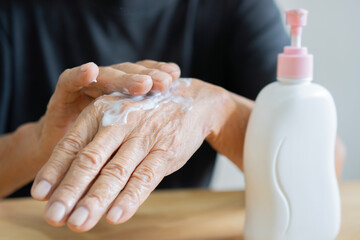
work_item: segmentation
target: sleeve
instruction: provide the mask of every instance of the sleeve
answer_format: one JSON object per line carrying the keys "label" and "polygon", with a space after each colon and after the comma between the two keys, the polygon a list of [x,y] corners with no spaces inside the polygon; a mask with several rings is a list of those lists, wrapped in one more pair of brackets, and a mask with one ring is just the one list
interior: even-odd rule
{"label": "sleeve", "polygon": [[251,99],[255,99],[260,90],[266,85],[276,79],[276,73],[277,57],[278,53],[282,52],[283,47],[288,44],[289,38],[285,31],[277,6],[272,0],[242,0],[238,1],[229,1],[228,10],[231,14],[226,17],[224,29],[228,48],[224,56],[224,70],[225,78],[223,79],[224,87],[231,91]]}

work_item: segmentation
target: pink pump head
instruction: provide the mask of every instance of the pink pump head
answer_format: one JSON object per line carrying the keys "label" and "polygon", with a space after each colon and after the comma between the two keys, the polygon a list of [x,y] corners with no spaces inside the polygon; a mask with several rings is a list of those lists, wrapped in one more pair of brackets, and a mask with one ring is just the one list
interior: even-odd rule
{"label": "pink pump head", "polygon": [[296,9],[298,10],[294,10],[288,11],[286,13],[286,24],[291,26],[291,46],[297,47],[301,47],[301,42],[302,26],[306,26],[307,20],[308,11],[303,9]]}
{"label": "pink pump head", "polygon": [[277,73],[278,79],[306,79],[311,80],[313,75],[313,56],[307,53],[307,47],[301,47],[301,41],[302,27],[306,25],[307,19],[308,11],[303,9],[297,9],[295,10],[291,10],[286,12],[286,24],[291,25],[291,46],[284,47],[284,53],[278,55],[278,66]]}

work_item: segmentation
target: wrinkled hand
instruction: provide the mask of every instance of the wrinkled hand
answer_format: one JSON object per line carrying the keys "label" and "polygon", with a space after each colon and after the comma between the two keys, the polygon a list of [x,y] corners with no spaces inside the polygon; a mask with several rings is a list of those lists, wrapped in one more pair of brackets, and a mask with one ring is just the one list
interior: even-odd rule
{"label": "wrinkled hand", "polygon": [[180,75],[180,69],[176,64],[159,62],[148,60],[135,63],[123,63],[114,65],[107,67],[99,67],[93,63],[88,63],[81,66],[66,70],[60,76],[54,93],[49,102],[46,114],[40,120],[38,126],[39,137],[36,158],[40,165],[47,160],[56,144],[64,135],[74,122],[83,109],[97,97],[114,91],[118,91],[131,95],[141,95],[153,90],[162,91],[167,89],[171,84],[173,80],[177,79]]}
{"label": "wrinkled hand", "polygon": [[[104,103],[117,102],[121,96],[103,96],[98,99],[96,104],[92,104],[85,108],[73,126],[55,148],[49,160],[37,175],[32,190],[33,198],[40,200],[49,200],[45,210],[45,218],[51,225],[58,226],[68,223],[70,229],[81,232],[91,230],[105,213],[109,223],[118,224],[128,220],[156,187],[163,178],[181,168],[198,148],[207,136],[217,130],[216,118],[221,118],[222,98],[222,89],[198,80],[192,80],[191,85],[187,87],[184,83],[180,84],[178,95],[187,98],[192,98],[192,110],[185,110],[181,104],[170,101],[153,110],[140,109],[130,112],[126,124],[115,123],[108,126],[103,126],[102,119],[107,109]],[[123,111],[137,106],[144,101],[134,102],[129,100],[124,106]],[[44,190],[44,185],[52,187]]]}

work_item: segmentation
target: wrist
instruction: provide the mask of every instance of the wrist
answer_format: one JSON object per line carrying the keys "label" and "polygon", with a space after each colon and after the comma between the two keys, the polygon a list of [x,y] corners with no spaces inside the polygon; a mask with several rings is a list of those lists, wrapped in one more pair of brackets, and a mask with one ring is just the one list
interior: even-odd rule
{"label": "wrist", "polygon": [[13,134],[13,141],[11,141],[15,144],[18,143],[18,145],[27,146],[28,152],[29,150],[30,155],[27,156],[31,157],[34,161],[40,158],[39,150],[41,149],[40,144],[42,142],[41,138],[43,125],[43,118],[42,118],[38,121],[24,124],[17,128],[15,132]]}
{"label": "wrist", "polygon": [[208,105],[208,113],[210,113],[210,116],[206,116],[210,124],[208,134],[206,137],[206,141],[208,141],[212,146],[216,142],[225,127],[227,122],[231,115],[236,109],[236,106],[231,96],[230,92],[221,87],[213,86],[212,93],[209,97],[211,100]]}
{"label": "wrist", "polygon": [[213,97],[215,100],[211,107],[213,116],[209,118],[212,119],[212,130],[205,140],[218,152],[226,156],[232,161],[242,170],[243,164],[243,151],[246,129],[249,118],[254,105],[253,101],[230,92],[222,88],[218,87],[216,93]]}

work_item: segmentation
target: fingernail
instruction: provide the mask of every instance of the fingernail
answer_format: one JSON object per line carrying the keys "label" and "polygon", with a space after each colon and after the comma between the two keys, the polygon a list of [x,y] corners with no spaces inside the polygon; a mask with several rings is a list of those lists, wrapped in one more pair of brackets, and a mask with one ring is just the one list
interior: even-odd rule
{"label": "fingernail", "polygon": [[62,203],[58,202],[54,202],[49,208],[46,213],[46,218],[51,220],[55,222],[58,222],[62,220],[64,216],[66,211],[65,207]]}
{"label": "fingernail", "polygon": [[32,196],[36,199],[42,200],[43,199],[47,196],[51,188],[51,184],[48,182],[44,180],[42,180],[37,184],[32,192]]}
{"label": "fingernail", "polygon": [[97,83],[97,79],[93,79],[92,82]]}
{"label": "fingernail", "polygon": [[137,82],[143,83],[147,81],[151,81],[151,77],[150,77],[146,75],[142,75],[136,74],[132,76],[132,79]]}
{"label": "fingernail", "polygon": [[120,218],[123,212],[121,208],[116,206],[114,207],[112,207],[107,215],[107,219],[112,222],[114,223],[118,222],[118,221]]}
{"label": "fingernail", "polygon": [[178,68],[172,65],[166,64],[163,65],[159,68],[164,71],[168,72],[179,71],[176,69]]}
{"label": "fingernail", "polygon": [[89,215],[89,212],[87,208],[85,207],[79,207],[73,212],[68,221],[71,225],[80,226],[85,222]]}

